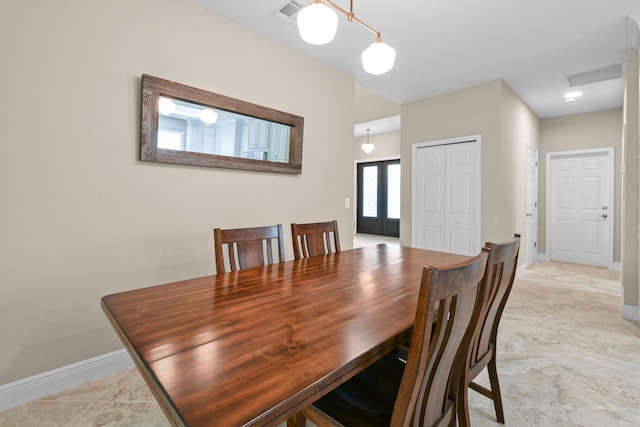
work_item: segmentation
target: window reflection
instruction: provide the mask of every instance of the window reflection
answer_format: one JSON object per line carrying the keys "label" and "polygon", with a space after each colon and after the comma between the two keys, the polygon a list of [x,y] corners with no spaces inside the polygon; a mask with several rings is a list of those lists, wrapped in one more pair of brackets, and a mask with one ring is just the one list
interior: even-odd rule
{"label": "window reflection", "polygon": [[180,151],[185,151],[185,143],[184,134],[185,133],[166,129],[159,129],[158,136],[158,148]]}

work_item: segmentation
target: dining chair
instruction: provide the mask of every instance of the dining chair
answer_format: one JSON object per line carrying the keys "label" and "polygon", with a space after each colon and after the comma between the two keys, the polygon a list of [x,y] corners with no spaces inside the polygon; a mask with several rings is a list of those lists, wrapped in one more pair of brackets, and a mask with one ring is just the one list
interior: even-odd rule
{"label": "dining chair", "polygon": [[487,252],[484,248],[480,254],[462,263],[443,268],[424,267],[422,275],[412,338],[406,363],[392,355],[387,355],[295,415],[295,427],[303,427],[308,419],[319,427],[344,425],[362,427],[392,426],[396,427],[412,425],[429,426],[456,426],[456,416],[457,388],[460,384],[473,331],[480,313],[481,283],[487,260]]}
{"label": "dining chair", "polygon": [[[462,427],[470,425],[468,402],[468,390],[467,386],[493,400],[497,421],[504,425],[505,421],[496,365],[496,353],[497,333],[500,320],[514,281],[519,253],[520,235],[515,234],[514,238],[500,243],[486,243],[485,248],[489,252],[483,288],[484,296],[478,323],[474,332],[463,383],[459,389],[461,394],[458,400],[458,409],[459,425]],[[490,382],[490,389],[478,384],[473,381],[486,366]]]}
{"label": "dining chair", "polygon": [[315,223],[299,224],[291,223],[294,254],[295,260],[306,258],[310,256],[324,255],[335,252],[340,252],[340,245],[337,220]]}
{"label": "dining chair", "polygon": [[228,258],[231,271],[270,264],[273,264],[273,241],[276,241],[278,253],[278,262],[284,262],[284,249],[282,225],[279,224],[271,226],[230,229],[223,229],[217,228],[213,229],[216,267],[217,274],[225,272],[225,251]]}

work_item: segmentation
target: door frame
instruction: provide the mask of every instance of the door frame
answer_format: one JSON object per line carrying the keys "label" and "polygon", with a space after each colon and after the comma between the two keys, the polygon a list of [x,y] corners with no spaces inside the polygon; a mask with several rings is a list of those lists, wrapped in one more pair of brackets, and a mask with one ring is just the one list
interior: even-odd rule
{"label": "door frame", "polygon": [[[527,251],[526,256],[526,264],[527,266],[535,264],[538,260],[538,249],[537,245],[538,237],[538,214],[539,216],[538,208],[539,202],[538,198],[539,194],[538,188],[539,170],[539,151],[537,147],[527,144],[526,149],[526,163],[528,168],[529,151],[535,152],[535,177],[533,185],[534,188],[529,188],[529,182],[527,178],[527,202],[531,191],[535,199],[533,225],[533,234],[531,237],[528,232],[528,224],[525,224],[525,229],[527,229],[527,234],[526,238],[527,240],[526,247]],[[534,239],[534,243],[533,247],[534,253],[532,254],[529,253],[529,239]],[[528,217],[524,220],[527,222],[529,221]],[[529,261],[533,260],[533,262]]]}
{"label": "door frame", "polygon": [[[389,184],[389,166],[394,165],[400,168],[400,159],[385,160],[362,162],[357,163],[356,168],[356,186],[357,190],[356,195],[356,234],[367,234],[399,238],[399,231],[400,218],[388,218]],[[363,215],[364,195],[364,187],[363,176],[365,167],[375,167],[377,172],[377,202],[376,217],[370,217]],[[373,218],[375,218],[376,230],[363,230],[371,227]],[[394,224],[392,234],[388,234],[390,229],[390,224]],[[398,181],[398,197],[401,190],[400,184]],[[395,235],[396,225],[398,234]]]}
{"label": "door frame", "polygon": [[545,211],[545,233],[546,237],[545,248],[546,253],[545,257],[547,261],[551,261],[551,238],[550,234],[551,206],[551,162],[554,157],[583,157],[586,155],[592,155],[604,154],[608,157],[609,177],[609,194],[610,202],[608,206],[610,222],[608,220],[609,236],[609,241],[607,247],[606,255],[605,255],[609,269],[613,269],[614,238],[615,208],[615,156],[614,147],[609,147],[605,148],[601,148],[551,152],[546,152],[546,189],[545,200],[546,206]]}
{"label": "door frame", "polygon": [[[394,156],[389,156],[373,157],[364,159],[360,159],[354,160],[353,175],[354,178],[353,183],[353,231],[354,235],[357,234],[357,205],[358,195],[357,182],[358,164],[362,163],[366,163],[382,161],[397,160],[401,161],[401,155],[396,155]],[[345,201],[345,208],[350,208],[351,203]]]}
{"label": "door frame", "polygon": [[416,240],[417,221],[416,190],[416,168],[417,150],[421,148],[442,145],[446,145],[464,143],[473,143],[477,144],[476,169],[477,175],[475,192],[476,196],[477,215],[475,219],[476,239],[476,246],[479,252],[482,247],[481,237],[482,233],[481,227],[482,211],[481,185],[482,165],[481,134],[458,137],[414,143],[412,144],[411,153],[411,217],[411,246],[415,248]]}

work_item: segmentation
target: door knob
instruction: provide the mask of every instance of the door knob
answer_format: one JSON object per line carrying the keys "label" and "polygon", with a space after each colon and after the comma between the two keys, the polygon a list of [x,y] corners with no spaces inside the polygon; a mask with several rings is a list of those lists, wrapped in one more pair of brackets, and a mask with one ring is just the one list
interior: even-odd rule
{"label": "door knob", "polygon": [[609,216],[607,214],[603,214],[599,216],[602,218],[605,219]]}

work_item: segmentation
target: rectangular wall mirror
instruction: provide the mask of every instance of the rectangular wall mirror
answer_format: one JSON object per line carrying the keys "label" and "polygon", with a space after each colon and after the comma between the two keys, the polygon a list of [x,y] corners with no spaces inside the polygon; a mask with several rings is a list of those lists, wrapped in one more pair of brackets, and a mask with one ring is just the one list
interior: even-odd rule
{"label": "rectangular wall mirror", "polygon": [[144,74],[142,78],[142,97],[140,159],[146,161],[294,174],[301,174],[303,118],[295,115],[151,76]]}

